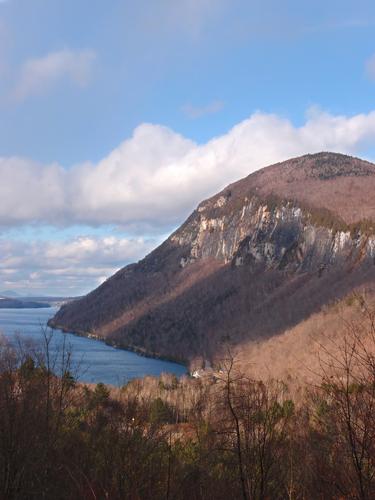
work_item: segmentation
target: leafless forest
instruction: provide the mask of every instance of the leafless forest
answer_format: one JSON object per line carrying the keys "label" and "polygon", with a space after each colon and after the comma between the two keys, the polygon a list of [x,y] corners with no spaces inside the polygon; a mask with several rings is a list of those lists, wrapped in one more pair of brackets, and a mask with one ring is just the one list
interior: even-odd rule
{"label": "leafless forest", "polygon": [[320,364],[318,382],[299,391],[291,391],[285,382],[273,380],[258,381],[242,374],[229,346],[216,374],[196,379],[185,376],[179,379],[169,375],[132,381],[119,390],[102,385],[86,386],[78,383],[69,351],[63,344],[59,352],[51,355],[49,334],[45,333],[43,347],[36,347],[21,340],[15,346],[2,342],[0,361],[0,496],[4,499],[217,499],[372,499],[375,494],[375,314],[364,303],[361,321],[343,325],[342,343],[332,354],[328,353]]}

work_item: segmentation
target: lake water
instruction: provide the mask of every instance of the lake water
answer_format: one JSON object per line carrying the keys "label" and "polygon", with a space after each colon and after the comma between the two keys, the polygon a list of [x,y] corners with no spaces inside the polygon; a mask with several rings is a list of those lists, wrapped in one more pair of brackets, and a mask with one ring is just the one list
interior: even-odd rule
{"label": "lake water", "polygon": [[[54,331],[51,345],[53,350],[62,344],[65,335],[66,344],[72,348],[74,365],[78,367],[78,379],[83,382],[96,383],[100,382],[120,386],[131,379],[148,375],[158,376],[162,373],[168,372],[179,376],[187,372],[185,367],[175,363],[143,357],[131,352],[111,347],[100,341],[70,334],[64,334],[59,331]],[[38,342],[42,342],[42,328],[46,326],[47,322],[56,312],[58,308],[46,308],[44,309],[0,309],[0,331],[11,340],[16,338],[16,334],[20,334],[25,338]]]}

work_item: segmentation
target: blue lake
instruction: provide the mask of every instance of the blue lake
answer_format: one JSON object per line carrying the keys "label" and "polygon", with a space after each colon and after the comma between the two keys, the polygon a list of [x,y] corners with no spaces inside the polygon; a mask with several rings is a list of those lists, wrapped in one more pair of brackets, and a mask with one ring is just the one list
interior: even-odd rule
{"label": "blue lake", "polygon": [[[73,355],[73,364],[78,367],[78,379],[83,382],[96,383],[100,382],[120,386],[131,379],[149,375],[157,376],[163,373],[169,372],[179,376],[187,372],[185,367],[175,363],[143,357],[131,352],[111,347],[100,341],[70,334],[65,334],[59,331],[54,331],[51,343],[51,350],[57,349],[65,339],[66,344],[71,348]],[[58,308],[48,308],[44,309],[0,309],[0,332],[11,340],[16,338],[19,333],[23,338],[32,339],[35,343],[42,342],[42,328],[46,327],[47,322],[56,312]]]}

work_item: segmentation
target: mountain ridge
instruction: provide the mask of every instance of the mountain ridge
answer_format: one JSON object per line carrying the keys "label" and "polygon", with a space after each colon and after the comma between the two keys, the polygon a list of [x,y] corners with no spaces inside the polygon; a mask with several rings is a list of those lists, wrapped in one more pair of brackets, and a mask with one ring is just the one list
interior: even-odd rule
{"label": "mountain ridge", "polygon": [[[202,202],[179,228],[156,249],[139,262],[125,267],[84,298],[62,307],[50,322],[50,326],[100,338],[119,346],[148,354],[191,363],[200,358],[212,361],[220,351],[223,340],[229,340],[236,345],[271,338],[302,321],[328,303],[375,279],[375,240],[374,233],[375,205],[362,203],[366,195],[375,187],[375,164],[336,153],[323,152],[296,158],[267,167],[231,184],[215,195]],[[358,205],[355,211],[349,208]]]}

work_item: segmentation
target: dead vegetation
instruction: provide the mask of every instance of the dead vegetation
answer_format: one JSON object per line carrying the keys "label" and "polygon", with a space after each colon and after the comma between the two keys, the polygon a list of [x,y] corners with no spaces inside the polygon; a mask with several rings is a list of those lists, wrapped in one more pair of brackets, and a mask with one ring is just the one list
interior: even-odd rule
{"label": "dead vegetation", "polygon": [[42,350],[21,341],[16,345],[0,344],[0,498],[11,499],[175,499],[191,500],[241,498],[245,500],[286,499],[314,500],[318,498],[371,500],[375,494],[375,318],[373,305],[361,296],[347,298],[350,307],[359,307],[360,314],[344,318],[340,337],[321,347],[315,381],[298,393],[288,387],[287,381],[262,380],[244,373],[231,348],[227,345],[217,371],[199,379],[167,375],[133,381],[118,390],[100,384],[89,387],[76,382],[69,352],[63,346],[57,354],[50,354],[48,335]]}
{"label": "dead vegetation", "polygon": [[229,335],[232,343],[241,346],[247,342],[262,341],[278,336],[303,324],[329,304],[358,288],[375,282],[374,251],[373,247],[375,208],[372,204],[371,194],[375,188],[375,166],[368,162],[338,154],[321,153],[316,155],[308,155],[263,169],[232,185],[203,203],[172,236],[140,262],[126,267],[85,297],[61,308],[50,325],[83,334],[93,334],[118,346],[155,356],[188,363],[200,356],[211,361],[218,355],[222,338]]}

